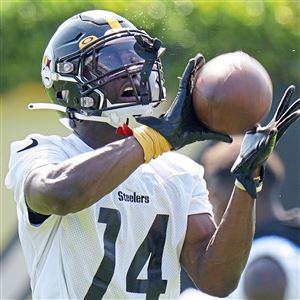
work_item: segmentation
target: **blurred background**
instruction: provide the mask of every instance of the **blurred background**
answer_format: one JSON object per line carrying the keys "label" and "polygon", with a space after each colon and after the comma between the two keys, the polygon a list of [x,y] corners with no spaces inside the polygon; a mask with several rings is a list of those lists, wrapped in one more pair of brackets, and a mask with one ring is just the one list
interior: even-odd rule
{"label": "blurred background", "polygon": [[[57,112],[27,111],[28,102],[48,101],[40,80],[40,68],[43,52],[49,40],[59,25],[67,18],[82,11],[96,9],[111,10],[127,18],[140,28],[161,39],[167,50],[162,59],[167,89],[167,97],[170,102],[177,92],[178,80],[189,58],[200,52],[204,55],[207,61],[222,53],[240,50],[246,52],[261,62],[269,73],[273,81],[274,93],[273,108],[277,105],[285,89],[292,83],[296,86],[296,95],[300,96],[300,1],[188,1],[66,1],[1,1],[1,27],[0,60],[1,148],[1,266],[0,270],[1,282],[1,299],[26,299],[31,297],[23,258],[17,235],[17,226],[15,206],[12,193],[5,188],[4,180],[8,167],[10,144],[13,140],[23,139],[28,133],[58,134],[66,135],[70,133],[58,122]],[[286,209],[300,206],[300,122],[292,126],[278,146],[278,152],[284,163],[286,170],[286,176],[281,193],[282,203]],[[192,157],[202,150],[200,144],[181,151]]]}

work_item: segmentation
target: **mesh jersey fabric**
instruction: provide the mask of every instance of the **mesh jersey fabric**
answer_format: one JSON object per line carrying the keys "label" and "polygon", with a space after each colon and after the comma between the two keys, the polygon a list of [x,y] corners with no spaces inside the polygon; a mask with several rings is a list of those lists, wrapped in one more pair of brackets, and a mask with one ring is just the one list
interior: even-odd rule
{"label": "mesh jersey fabric", "polygon": [[[33,225],[29,222],[27,208],[24,197],[24,182],[29,172],[35,168],[48,164],[56,164],[92,149],[74,134],[67,137],[47,136],[32,134],[22,141],[12,143],[9,171],[6,177],[6,186],[14,191],[17,210],[19,235],[31,281],[33,299],[74,299],[93,298],[96,294],[99,299],[144,299],[148,298],[171,299],[178,298],[180,291],[180,266],[179,259],[187,226],[187,216],[191,214],[204,213],[212,214],[212,208],[208,200],[208,194],[203,176],[203,168],[185,156],[170,152],[163,155],[147,164],[142,165],[114,190],[89,207],[78,212],[68,214],[64,216],[52,215],[39,225]],[[32,139],[38,142],[36,146],[23,151],[19,151],[31,143]]]}

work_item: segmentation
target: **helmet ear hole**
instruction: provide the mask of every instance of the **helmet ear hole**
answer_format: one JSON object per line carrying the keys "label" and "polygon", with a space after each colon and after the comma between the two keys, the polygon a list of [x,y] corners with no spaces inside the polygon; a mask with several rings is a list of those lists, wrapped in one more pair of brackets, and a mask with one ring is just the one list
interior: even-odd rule
{"label": "helmet ear hole", "polygon": [[56,99],[59,101],[57,102],[61,102],[68,103],[69,99],[69,90],[60,90],[56,92]]}
{"label": "helmet ear hole", "polygon": [[61,91],[57,91],[56,94],[56,98],[58,101],[62,101],[63,100],[62,93]]}

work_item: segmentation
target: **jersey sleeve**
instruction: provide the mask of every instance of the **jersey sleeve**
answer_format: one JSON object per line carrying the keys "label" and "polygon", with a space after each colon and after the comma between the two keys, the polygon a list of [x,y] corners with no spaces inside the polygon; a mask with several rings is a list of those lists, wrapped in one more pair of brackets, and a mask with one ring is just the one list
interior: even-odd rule
{"label": "jersey sleeve", "polygon": [[[24,140],[15,142],[11,144],[11,153],[9,163],[9,170],[5,180],[5,184],[7,188],[13,190],[16,203],[21,211],[21,213],[27,216],[27,208],[24,195],[24,185],[26,178],[31,171],[36,168],[49,164],[56,164],[65,160],[68,158],[59,142],[61,140],[54,138],[46,137],[39,135],[30,135]],[[28,148],[29,145],[32,145],[33,141],[38,144]]]}
{"label": "jersey sleeve", "polygon": [[[204,213],[207,213],[213,216],[212,206],[208,197],[208,192],[205,179],[204,178],[204,168],[199,164],[194,161],[187,156],[172,152],[168,152],[161,157],[155,160],[158,167],[155,168],[160,175],[165,178],[172,178],[172,182],[175,184],[175,188],[184,201],[188,201],[186,204],[186,210],[188,215]],[[159,162],[164,162],[160,166]]]}
{"label": "jersey sleeve", "polygon": [[203,177],[203,169],[200,165],[199,167],[199,171],[194,174],[193,179],[194,177],[193,187],[192,198],[190,202],[189,210],[188,215],[203,213],[207,213],[213,216],[213,213],[212,206],[209,200],[208,196],[208,192],[206,184],[206,182]]}

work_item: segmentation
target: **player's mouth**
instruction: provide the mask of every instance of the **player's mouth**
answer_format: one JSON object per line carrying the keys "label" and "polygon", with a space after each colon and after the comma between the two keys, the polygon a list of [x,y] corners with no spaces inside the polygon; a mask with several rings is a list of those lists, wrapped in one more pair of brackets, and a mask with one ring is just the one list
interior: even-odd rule
{"label": "player's mouth", "polygon": [[135,85],[136,86],[129,85],[131,86],[126,85],[121,88],[120,93],[119,99],[123,102],[136,102],[140,95],[139,86]]}

